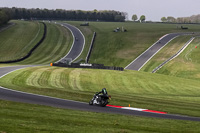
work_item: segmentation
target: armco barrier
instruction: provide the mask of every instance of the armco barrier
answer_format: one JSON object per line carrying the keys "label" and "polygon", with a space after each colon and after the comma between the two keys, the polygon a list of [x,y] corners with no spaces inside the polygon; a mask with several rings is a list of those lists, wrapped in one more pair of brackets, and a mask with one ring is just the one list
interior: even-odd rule
{"label": "armco barrier", "polygon": [[96,35],[96,32],[94,32],[93,36],[89,50],[86,58],[86,63],[90,62],[89,61],[89,60],[93,47]]}
{"label": "armco barrier", "polygon": [[32,52],[43,42],[46,36],[46,30],[47,32],[46,24],[43,22],[39,22],[42,23],[43,23],[44,27],[44,32],[42,37],[38,43],[27,53],[28,54],[23,57],[19,59],[12,60],[8,61],[0,61],[0,63],[13,63],[22,61],[26,59],[31,56]]}
{"label": "armco barrier", "polygon": [[105,66],[102,64],[85,64],[71,63],[71,65],[69,65],[61,63],[54,63],[51,65],[56,66],[62,67],[75,68],[83,68],[98,69],[103,69],[114,70],[123,71],[124,69],[125,68],[119,67],[109,66]]}

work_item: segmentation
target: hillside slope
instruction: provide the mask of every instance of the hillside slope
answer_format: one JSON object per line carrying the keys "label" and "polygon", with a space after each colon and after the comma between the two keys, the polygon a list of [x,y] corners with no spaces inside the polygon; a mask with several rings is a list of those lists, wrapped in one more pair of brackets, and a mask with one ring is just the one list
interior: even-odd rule
{"label": "hillside slope", "polygon": [[17,59],[22,57],[26,55],[30,49],[34,47],[34,46],[42,37],[44,31],[43,24],[37,22],[19,21],[13,21],[11,22],[16,23],[15,25],[1,32],[0,33],[0,47],[1,45],[0,54],[0,61],[5,61]]}
{"label": "hillside slope", "polygon": [[[144,23],[122,22],[90,22],[88,27],[85,28],[92,30],[91,31],[97,32],[97,36],[95,41],[94,48],[91,55],[90,63],[97,63],[114,66],[119,66],[124,67],[126,66],[144,51],[152,45],[161,37],[166,34],[176,32],[198,32],[200,27],[199,25],[184,25],[185,27],[189,27],[189,30],[185,31],[185,30],[178,29],[176,24],[170,24],[148,23]],[[117,27],[127,29],[127,32],[118,32],[116,33],[112,31],[117,28]],[[82,27],[79,25],[84,22],[77,22],[69,21],[68,23],[72,24],[78,27]],[[91,35],[89,36],[92,36],[92,32]]]}
{"label": "hillside slope", "polygon": [[[184,51],[184,52],[161,68],[157,73],[162,74],[173,76],[182,77],[184,78],[195,79],[199,80],[200,78],[200,51],[199,53],[200,45],[200,39],[198,36]],[[198,82],[197,80],[196,82]]]}

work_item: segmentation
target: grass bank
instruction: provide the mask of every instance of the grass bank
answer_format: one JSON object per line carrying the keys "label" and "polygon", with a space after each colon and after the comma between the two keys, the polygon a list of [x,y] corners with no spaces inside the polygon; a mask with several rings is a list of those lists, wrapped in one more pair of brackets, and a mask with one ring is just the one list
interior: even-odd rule
{"label": "grass bank", "polygon": [[58,25],[49,23],[46,23],[47,27],[47,32],[45,40],[41,44],[32,54],[29,58],[25,60],[18,63],[19,64],[49,64],[52,62],[58,61],[60,59],[66,55],[70,49],[71,48],[73,39],[71,34],[69,30]]}
{"label": "grass bank", "polygon": [[[134,59],[153,44],[161,37],[166,34],[176,32],[187,32],[184,30],[178,29],[176,24],[170,24],[148,23],[144,23],[122,22],[90,22],[88,28],[87,26],[83,27],[79,26],[80,24],[85,22],[75,22],[71,21],[67,22],[69,23],[76,26],[80,28],[90,29],[90,32],[88,29],[87,33],[91,33],[89,34],[90,38],[86,36],[87,37],[89,41],[91,37],[92,36],[91,31],[93,31],[97,32],[97,36],[95,42],[90,61],[90,63],[98,63],[113,66],[119,66],[124,67],[127,65]],[[200,31],[200,26],[198,25],[183,25],[190,28],[186,31],[188,32],[196,32]],[[127,29],[128,32],[118,32],[116,33],[112,31],[118,27]],[[83,33],[85,32],[82,29]]]}
{"label": "grass bank", "polygon": [[[2,47],[1,46],[0,53],[0,61],[17,59],[22,57],[28,53],[32,47],[36,45],[36,44],[42,36],[44,30],[43,25],[37,22],[21,21],[12,21],[16,23],[16,26],[14,26],[0,33],[0,43]],[[18,63],[13,63],[18,65],[21,64],[49,64],[49,63],[57,61],[66,55],[70,49],[72,45],[73,39],[71,34],[69,30],[61,26],[49,23],[46,23],[47,27],[47,32],[45,40],[41,43],[39,47],[35,50],[29,58],[22,61]]]}
{"label": "grass bank", "polygon": [[124,106],[128,106],[130,103],[132,107],[145,108],[155,110],[164,111],[170,113],[177,114],[181,114],[193,116],[200,116],[199,111],[200,113],[200,93],[199,82],[192,80],[186,79],[167,76],[158,74],[154,74],[142,72],[132,71],[117,71],[103,70],[81,69],[73,69],[53,67],[36,67],[32,68],[28,68],[16,71],[0,79],[0,85],[5,87],[38,94],[46,95],[68,99],[87,102],[89,101],[95,92],[100,91],[103,87],[107,88],[110,95],[112,95],[112,100],[111,104],[114,104]]}
{"label": "grass bank", "polygon": [[[183,53],[182,53],[177,57],[173,60],[168,63],[160,69],[157,73],[173,76],[175,76],[185,78],[194,79],[199,80],[195,82],[199,82],[200,76],[200,58],[199,60],[200,54],[199,50],[200,46],[200,39],[198,36],[184,51]],[[197,47],[197,48],[194,47],[198,46]]]}
{"label": "grass bank", "polygon": [[40,40],[42,36],[44,31],[43,24],[37,22],[23,21],[13,21],[11,22],[16,23],[15,26],[13,26],[1,32],[0,33],[0,43],[1,47],[0,52],[0,61],[4,61],[17,59],[22,57],[26,55],[30,49],[34,47],[39,40]]}
{"label": "grass bank", "polygon": [[143,66],[143,68],[139,71],[151,72],[162,63],[168,59],[172,56],[176,54],[184,45],[192,36],[180,36],[178,37],[173,40],[157,53],[147,64]]}

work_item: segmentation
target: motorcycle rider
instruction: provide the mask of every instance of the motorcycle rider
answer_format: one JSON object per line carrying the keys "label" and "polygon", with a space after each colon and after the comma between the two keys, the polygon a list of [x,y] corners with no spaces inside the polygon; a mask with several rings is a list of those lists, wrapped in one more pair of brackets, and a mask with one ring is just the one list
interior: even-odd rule
{"label": "motorcycle rider", "polygon": [[[94,95],[93,100],[97,97],[95,96],[97,96],[102,93],[102,95],[107,95],[107,91],[106,88],[104,88],[99,92],[98,92]],[[100,100],[97,101],[101,100],[99,99],[101,97],[97,98]],[[96,100],[95,102],[97,102]]]}
{"label": "motorcycle rider", "polygon": [[104,88],[99,92],[96,94],[101,94],[102,92],[103,95],[107,95],[107,91],[106,88]]}

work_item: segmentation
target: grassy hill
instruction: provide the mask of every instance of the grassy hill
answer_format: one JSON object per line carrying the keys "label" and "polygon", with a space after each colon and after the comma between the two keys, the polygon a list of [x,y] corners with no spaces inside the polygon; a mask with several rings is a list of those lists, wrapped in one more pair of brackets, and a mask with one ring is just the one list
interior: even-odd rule
{"label": "grassy hill", "polygon": [[36,22],[18,21],[13,21],[11,22],[16,23],[16,25],[1,32],[0,33],[0,47],[1,45],[0,54],[0,61],[4,61],[17,59],[22,57],[26,55],[31,48],[41,39],[43,32],[43,24]]}
{"label": "grassy hill", "polygon": [[[198,36],[184,51],[183,53],[178,56],[178,57],[171,61],[159,70],[157,73],[174,76],[185,78],[194,79],[199,80],[200,78],[200,54],[199,49],[200,43],[200,39]],[[194,47],[197,46],[197,48]],[[197,80],[196,82],[198,82]]]}
{"label": "grassy hill", "polygon": [[69,30],[65,28],[62,27],[62,26],[49,23],[46,23],[47,27],[47,34],[45,39],[43,42],[33,53],[31,57],[21,62],[18,63],[21,64],[49,64],[52,62],[58,61],[60,59],[66,55],[70,49],[72,44],[72,36]]}
{"label": "grassy hill", "polygon": [[[170,24],[148,23],[144,23],[122,22],[89,22],[90,26],[88,27],[83,27],[86,29],[91,29],[83,31],[81,26],[79,25],[84,22],[77,22],[69,21],[68,23],[72,24],[80,28],[83,32],[84,33],[90,33],[91,35],[87,37],[89,41],[93,33],[90,31],[93,31],[97,32],[97,36],[95,42],[94,48],[91,56],[90,63],[101,63],[106,65],[115,66],[119,66],[124,67],[127,65],[134,59],[149,47],[153,44],[161,37],[166,34],[174,32],[188,32],[192,31],[196,32],[200,31],[200,26],[198,25],[183,25],[190,28],[186,31],[184,30],[178,29],[176,24]],[[120,32],[116,33],[112,31],[118,27],[120,28],[124,27],[129,32]]]}
{"label": "grassy hill", "polygon": [[[44,31],[43,24],[37,23],[39,22],[21,21],[12,21],[16,23],[16,26],[14,26],[2,32],[0,32],[0,43],[1,47],[0,52],[0,61],[18,59],[22,57],[27,54],[30,50],[41,38]],[[46,23],[47,27],[47,32],[46,37],[42,44],[35,50],[29,58],[25,60],[14,64],[48,64],[52,62],[58,61],[58,60],[66,55],[70,49],[72,44],[72,36],[69,30],[59,25],[52,24],[50,23]],[[1,66],[6,66],[4,65],[0,65]]]}
{"label": "grassy hill", "polygon": [[150,72],[162,63],[178,52],[183,46],[192,36],[180,36],[178,37],[173,40],[157,53],[147,64],[143,66],[143,67],[140,71]]}
{"label": "grassy hill", "polygon": [[[174,41],[173,41],[154,58],[143,70],[148,72],[140,72],[127,70],[123,71],[98,70],[86,69],[74,69],[53,67],[43,66],[23,69],[14,72],[0,79],[0,85],[9,88],[39,94],[52,96],[62,98],[88,102],[95,92],[99,91],[104,87],[108,88],[108,92],[112,97],[111,104],[125,106],[131,105],[131,107],[144,108],[167,112],[173,114],[180,114],[200,117],[200,92],[199,81],[195,80],[199,75],[198,57],[199,51],[193,47],[199,44],[199,37],[185,50],[187,51],[171,62],[158,72],[163,74],[155,74],[147,73],[155,66],[176,52],[190,37],[177,37]],[[0,127],[0,132],[20,132],[25,131],[42,132],[62,132],[69,131],[74,132],[81,131],[85,132],[92,131],[97,131],[98,128],[100,132],[108,131],[113,132],[199,132],[199,123],[195,122],[185,121],[166,120],[160,119],[97,113],[93,113],[70,110],[57,109],[48,107],[3,101],[0,101],[0,114],[1,118]],[[86,38],[86,47],[80,58],[84,59],[87,53],[90,43],[92,37],[93,31],[97,31],[97,36],[90,63],[102,63],[106,65],[112,65],[124,67],[165,34],[173,32],[183,32],[183,30],[177,29],[175,24],[170,24],[135,23],[129,22],[122,23],[100,22],[90,22],[90,27],[80,27],[81,22],[68,22],[75,25],[81,29]],[[30,58],[16,64],[46,64],[56,61],[67,53],[72,43],[72,36],[68,30],[58,25],[47,23],[47,37],[41,45],[33,54]],[[200,25],[183,25],[190,28],[186,31],[199,31]],[[120,32],[116,33],[112,32],[115,28],[124,26],[129,32]],[[109,120],[105,122],[98,121],[99,118],[104,118]],[[158,55],[166,54],[162,58]],[[181,77],[188,77],[192,79],[186,79]],[[170,49],[170,52],[166,52],[166,49]]]}

